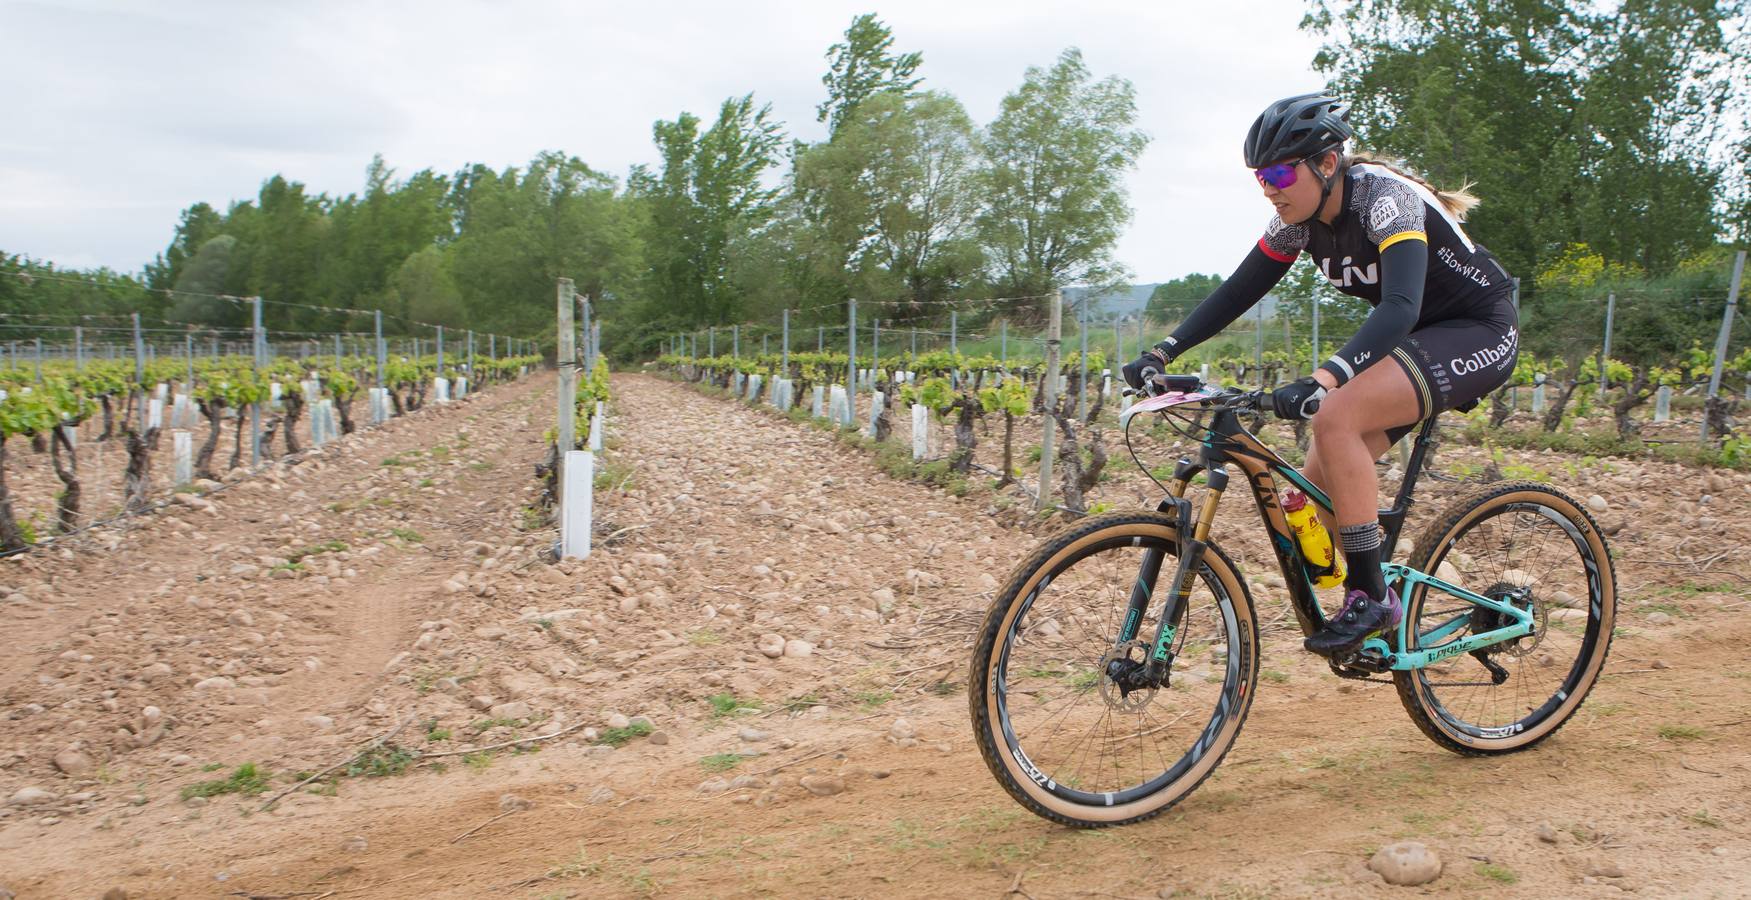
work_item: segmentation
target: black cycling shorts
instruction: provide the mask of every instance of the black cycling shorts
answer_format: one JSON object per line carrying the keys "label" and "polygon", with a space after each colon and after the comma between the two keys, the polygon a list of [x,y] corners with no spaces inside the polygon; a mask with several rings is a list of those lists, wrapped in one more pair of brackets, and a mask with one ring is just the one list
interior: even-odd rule
{"label": "black cycling shorts", "polygon": [[1474,408],[1479,400],[1508,381],[1516,364],[1519,337],[1517,315],[1509,299],[1504,295],[1494,307],[1477,318],[1459,318],[1429,323],[1411,332],[1391,353],[1412,383],[1418,399],[1418,422],[1387,430],[1389,441],[1395,443],[1423,422],[1455,407],[1464,411]]}

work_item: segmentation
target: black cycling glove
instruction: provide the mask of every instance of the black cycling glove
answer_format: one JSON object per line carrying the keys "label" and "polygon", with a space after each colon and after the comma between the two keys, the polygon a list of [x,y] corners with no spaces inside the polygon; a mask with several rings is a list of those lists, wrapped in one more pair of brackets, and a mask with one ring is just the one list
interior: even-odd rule
{"label": "black cycling glove", "polygon": [[1278,417],[1288,419],[1310,419],[1317,411],[1328,390],[1309,375],[1274,390],[1271,395],[1272,409]]}
{"label": "black cycling glove", "polygon": [[1121,372],[1126,383],[1133,389],[1142,389],[1148,372],[1159,374],[1165,373],[1166,367],[1179,355],[1173,339],[1169,338],[1146,350],[1134,361],[1123,366]]}

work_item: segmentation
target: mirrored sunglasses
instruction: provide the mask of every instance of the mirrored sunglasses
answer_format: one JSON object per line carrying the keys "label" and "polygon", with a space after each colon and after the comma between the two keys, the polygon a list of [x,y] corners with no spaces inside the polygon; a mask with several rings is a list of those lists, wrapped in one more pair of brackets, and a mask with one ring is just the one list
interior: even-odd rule
{"label": "mirrored sunglasses", "polygon": [[1279,190],[1286,189],[1294,184],[1297,180],[1297,173],[1301,161],[1297,160],[1293,162],[1281,163],[1255,169],[1255,176],[1261,184],[1273,187]]}

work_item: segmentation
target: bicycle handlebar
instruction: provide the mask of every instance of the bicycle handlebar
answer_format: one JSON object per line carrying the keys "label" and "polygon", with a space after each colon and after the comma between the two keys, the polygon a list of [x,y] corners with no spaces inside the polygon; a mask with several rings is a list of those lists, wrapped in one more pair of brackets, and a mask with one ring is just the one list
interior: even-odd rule
{"label": "bicycle handlebar", "polygon": [[1236,388],[1213,388],[1203,382],[1195,375],[1168,375],[1158,373],[1145,382],[1144,389],[1124,388],[1121,396],[1155,396],[1161,393],[1176,391],[1183,393],[1210,391],[1210,400],[1225,408],[1275,414],[1269,402],[1270,391],[1243,391]]}

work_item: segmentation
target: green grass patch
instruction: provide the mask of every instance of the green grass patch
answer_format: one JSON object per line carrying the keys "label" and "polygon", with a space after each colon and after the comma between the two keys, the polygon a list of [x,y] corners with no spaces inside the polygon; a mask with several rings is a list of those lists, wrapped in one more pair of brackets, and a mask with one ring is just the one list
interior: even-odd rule
{"label": "green grass patch", "polygon": [[331,540],[303,548],[293,553],[288,559],[288,563],[296,564],[308,557],[325,553],[338,553],[348,550],[349,546],[345,543],[337,540]]}
{"label": "green grass patch", "polygon": [[373,747],[356,757],[344,770],[345,774],[350,777],[384,777],[402,774],[418,757],[417,753],[389,744],[384,744]]}
{"label": "green grass patch", "polygon": [[712,708],[714,717],[722,717],[735,714],[743,710],[754,711],[760,710],[763,706],[762,701],[755,699],[740,699],[729,693],[720,693],[706,698]]}
{"label": "green grass patch", "polygon": [[492,766],[494,759],[493,754],[489,751],[477,751],[463,756],[463,761],[470,770],[477,772],[484,771]]}
{"label": "green grass patch", "polygon": [[633,482],[635,470],[633,466],[619,460],[598,455],[593,481],[595,490],[603,493],[621,490]]}
{"label": "green grass patch", "polygon": [[1504,478],[1510,480],[1528,480],[1537,482],[1546,483],[1550,481],[1549,473],[1535,467],[1518,464],[1512,464],[1500,467]]}
{"label": "green grass patch", "polygon": [[607,728],[601,731],[594,743],[607,746],[618,747],[622,746],[634,738],[648,736],[653,730],[650,724],[643,722],[635,722],[623,728]]}
{"label": "green grass patch", "polygon": [[1262,670],[1261,675],[1264,679],[1275,684],[1287,684],[1290,680],[1290,674],[1276,670]]}
{"label": "green grass patch", "polygon": [[1514,884],[1519,880],[1519,876],[1513,869],[1499,864],[1480,862],[1474,866],[1474,871],[1480,876],[1504,884]]}
{"label": "green grass patch", "polygon": [[710,629],[700,629],[688,634],[686,639],[692,646],[707,646],[721,643],[723,639],[722,635]]}
{"label": "green grass patch", "polygon": [[182,788],[181,797],[185,800],[197,797],[209,797],[233,793],[249,796],[259,795],[269,788],[270,773],[258,768],[255,763],[245,763],[234,770],[228,778],[198,782]]}
{"label": "green grass patch", "polygon": [[702,767],[711,772],[724,772],[736,767],[745,759],[738,754],[725,754],[715,754],[704,757],[699,761]]}
{"label": "green grass patch", "polygon": [[1712,828],[1725,828],[1724,823],[1705,808],[1685,815],[1684,818],[1692,823]]}
{"label": "green grass patch", "polygon": [[398,539],[407,543],[420,543],[424,541],[423,535],[413,529],[397,527],[390,530],[391,535]]}
{"label": "green grass patch", "polygon": [[1663,739],[1673,741],[1702,740],[1708,733],[1701,728],[1693,725],[1661,725],[1657,730],[1658,736]]}
{"label": "green grass patch", "polygon": [[893,699],[893,692],[889,690],[877,690],[873,691],[860,691],[853,695],[864,708],[876,708],[885,704]]}

